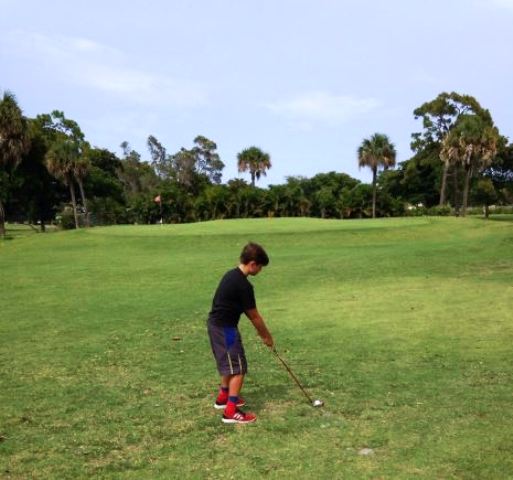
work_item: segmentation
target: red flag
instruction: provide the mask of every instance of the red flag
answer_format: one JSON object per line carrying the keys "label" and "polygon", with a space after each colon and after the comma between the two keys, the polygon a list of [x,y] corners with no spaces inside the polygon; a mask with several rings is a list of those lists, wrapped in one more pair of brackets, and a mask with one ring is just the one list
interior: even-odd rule
{"label": "red flag", "polygon": [[161,196],[159,195],[154,198],[154,202],[159,203],[161,203]]}

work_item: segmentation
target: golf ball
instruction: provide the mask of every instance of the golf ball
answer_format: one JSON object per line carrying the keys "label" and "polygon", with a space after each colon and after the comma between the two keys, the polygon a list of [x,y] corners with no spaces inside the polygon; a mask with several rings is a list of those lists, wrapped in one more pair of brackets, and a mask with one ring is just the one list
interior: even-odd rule
{"label": "golf ball", "polygon": [[323,405],[323,402],[320,400],[318,399],[314,401],[313,404],[314,407],[318,407]]}

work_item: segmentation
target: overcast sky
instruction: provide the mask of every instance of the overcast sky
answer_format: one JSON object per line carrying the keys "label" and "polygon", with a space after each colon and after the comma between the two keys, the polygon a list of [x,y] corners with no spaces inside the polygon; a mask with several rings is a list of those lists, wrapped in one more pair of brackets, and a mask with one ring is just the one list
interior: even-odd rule
{"label": "overcast sky", "polygon": [[199,133],[215,141],[225,166],[223,181],[237,177],[236,154],[254,144],[270,154],[274,166],[260,185],[284,183],[286,176],[300,175],[310,177],[320,172],[339,171],[369,182],[370,174],[357,168],[356,151],[362,140],[376,132],[386,133],[396,146],[399,162],[410,158],[410,133],[422,129],[412,110],[446,90],[475,96],[482,106],[489,109],[501,133],[513,139],[513,0],[393,0],[381,1],[309,0],[220,0],[70,1],[0,0],[0,92],[12,90],[27,117],[57,109],[78,122],[91,144],[121,154],[119,146],[124,139],[145,158],[149,158],[145,140],[151,134],[157,137],[170,153],[190,147]]}

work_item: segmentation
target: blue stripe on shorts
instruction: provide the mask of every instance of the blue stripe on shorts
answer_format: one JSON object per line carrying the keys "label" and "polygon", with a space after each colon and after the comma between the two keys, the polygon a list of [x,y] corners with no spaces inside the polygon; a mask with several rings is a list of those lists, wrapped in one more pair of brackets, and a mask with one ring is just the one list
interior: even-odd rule
{"label": "blue stripe on shorts", "polygon": [[234,344],[237,336],[237,329],[233,327],[223,327],[227,349],[229,350]]}

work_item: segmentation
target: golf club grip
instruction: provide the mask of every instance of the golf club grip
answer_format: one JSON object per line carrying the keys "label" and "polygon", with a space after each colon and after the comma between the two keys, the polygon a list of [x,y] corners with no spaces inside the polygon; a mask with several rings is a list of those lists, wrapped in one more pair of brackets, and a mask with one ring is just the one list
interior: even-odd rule
{"label": "golf club grip", "polygon": [[280,356],[275,348],[272,349],[273,352],[283,365],[286,369],[295,382],[310,402],[311,403],[313,403],[313,401],[309,394],[306,391],[290,368],[286,363]]}

